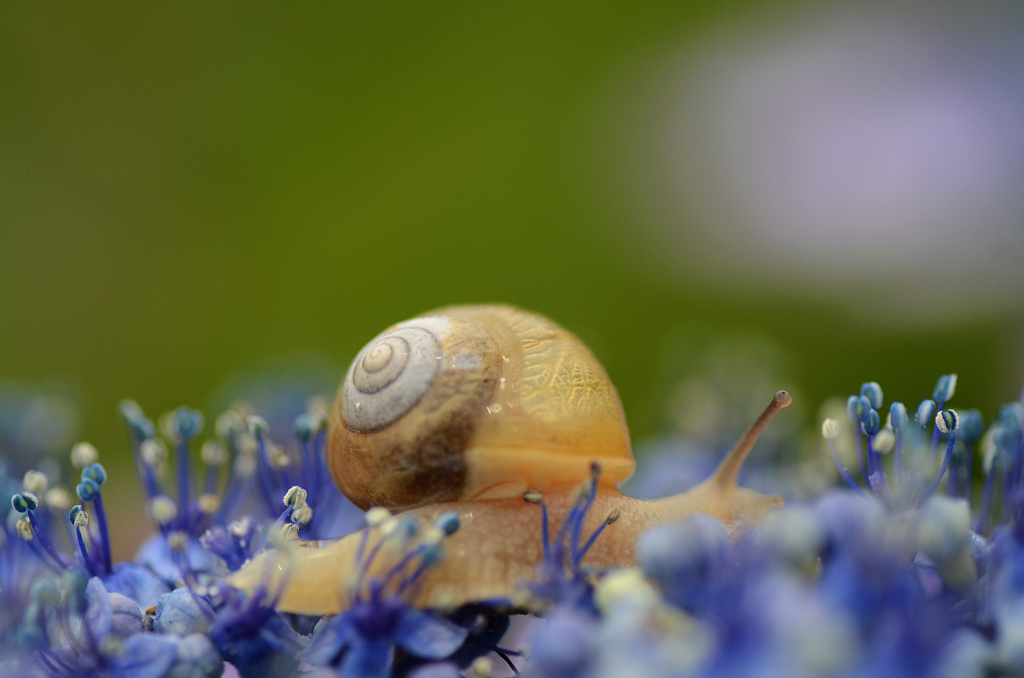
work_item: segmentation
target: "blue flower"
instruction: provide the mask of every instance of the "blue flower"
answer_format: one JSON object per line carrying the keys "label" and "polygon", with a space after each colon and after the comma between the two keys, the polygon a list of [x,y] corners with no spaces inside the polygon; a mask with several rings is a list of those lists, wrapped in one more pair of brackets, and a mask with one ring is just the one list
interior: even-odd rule
{"label": "blue flower", "polygon": [[[462,646],[468,635],[467,630],[431,613],[411,607],[417,584],[425,572],[442,557],[441,549],[444,538],[459,529],[456,514],[441,514],[433,526],[422,534],[418,521],[413,518],[392,518],[376,508],[366,515],[371,527],[364,532],[355,564],[353,582],[348,592],[351,604],[348,610],[336,616],[323,619],[317,626],[304,658],[311,665],[332,667],[344,678],[389,676],[396,647],[419,659],[438,660],[451,656]],[[377,559],[384,547],[401,549],[394,565],[379,574],[374,569]],[[371,546],[368,539],[371,532],[377,532],[377,542]]]}
{"label": "blue flower", "polygon": [[300,654],[306,643],[306,639],[297,634],[275,610],[277,598],[269,593],[265,587],[259,587],[250,598],[239,590],[224,584],[219,584],[210,593],[216,613],[208,633],[209,637],[223,658],[234,666],[243,678],[283,678],[293,675],[300,662]]}
{"label": "blue flower", "polygon": [[722,575],[731,553],[730,541],[723,525],[718,521],[708,516],[697,514],[681,522],[657,526],[642,535],[637,545],[637,556],[645,574],[659,582],[665,598],[686,611],[699,614],[709,612],[721,593],[720,586],[725,580]]}
{"label": "blue flower", "polygon": [[[361,514],[333,485],[325,456],[325,412],[317,406],[296,418],[292,451],[271,438],[268,422],[239,405],[219,417],[215,427],[218,440],[208,440],[201,446],[202,474],[194,472],[191,445],[203,430],[203,418],[200,412],[184,407],[162,416],[160,428],[174,447],[173,459],[176,477],[174,499],[163,482],[163,469],[172,456],[166,445],[155,437],[155,427],[134,401],[123,401],[120,412],[131,433],[132,447],[140,482],[146,492],[148,513],[161,532],[142,546],[136,558],[172,585],[187,578],[197,583],[209,583],[228,571],[234,571],[264,545],[274,517],[280,522],[295,522],[303,538],[315,539],[341,536],[352,530]],[[289,506],[281,516],[280,498],[297,484],[312,491],[303,495],[302,506]],[[168,537],[182,534],[188,543],[178,550],[168,547]],[[227,479],[223,478],[225,468],[229,470]]]}
{"label": "blue flower", "polygon": [[[916,416],[917,426],[910,426],[905,405],[896,401],[891,405],[887,424],[883,427],[880,416],[873,404],[880,406],[883,400],[880,386],[875,381],[862,384],[860,396],[849,396],[847,411],[855,432],[857,458],[865,488],[894,511],[917,507],[937,490],[949,470],[948,492],[955,495],[969,488],[970,469],[973,464],[973,443],[977,440],[980,418],[973,413],[968,417],[969,429],[961,433],[961,416],[954,410],[941,408],[953,395],[957,375],[945,375],[939,378],[934,394],[939,407],[931,400],[922,401]],[[835,463],[845,482],[858,493],[864,492],[859,483],[839,460],[832,442],[840,435],[839,422],[828,418],[823,424],[822,435],[827,440]],[[884,456],[893,453],[890,483],[885,469]],[[948,439],[944,454],[937,454],[941,437]],[[957,479],[966,474],[967,482],[961,485]],[[933,428],[928,445],[928,427]]]}
{"label": "blue flower", "polygon": [[[132,639],[146,636],[144,615],[136,603],[125,596],[108,592],[98,577],[88,578],[83,570],[74,568],[64,572],[59,583],[46,582],[34,587],[31,603],[25,612],[19,634],[22,643],[32,651],[32,660],[43,674],[52,678],[127,678],[141,675],[124,669],[124,663],[132,658],[130,648],[139,645]],[[145,673],[154,678],[160,678],[164,673]]]}

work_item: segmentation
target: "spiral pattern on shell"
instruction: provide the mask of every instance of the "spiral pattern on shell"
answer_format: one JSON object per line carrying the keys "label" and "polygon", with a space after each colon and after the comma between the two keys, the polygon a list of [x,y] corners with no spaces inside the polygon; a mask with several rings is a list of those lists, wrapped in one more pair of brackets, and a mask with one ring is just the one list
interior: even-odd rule
{"label": "spiral pattern on shell", "polygon": [[438,338],[426,327],[400,327],[376,338],[367,345],[352,364],[343,386],[342,411],[346,424],[353,429],[366,432],[380,430],[398,420],[417,404],[428,390],[439,367],[442,354]]}

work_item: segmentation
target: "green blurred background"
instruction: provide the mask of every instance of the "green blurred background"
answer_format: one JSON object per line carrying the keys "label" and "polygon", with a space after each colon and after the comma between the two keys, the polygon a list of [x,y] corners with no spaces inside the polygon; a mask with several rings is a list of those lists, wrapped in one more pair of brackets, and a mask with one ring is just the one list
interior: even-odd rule
{"label": "green blurred background", "polygon": [[[314,358],[336,379],[362,345],[387,325],[435,306],[467,302],[509,302],[545,313],[579,334],[595,349],[620,391],[635,438],[649,436],[665,427],[665,399],[676,338],[691,333],[762,338],[788,357],[778,385],[802,393],[808,425],[817,402],[873,379],[909,403],[928,395],[939,373],[960,373],[956,404],[977,406],[990,415],[998,403],[1018,397],[1022,374],[1020,305],[957,300],[955,308],[906,321],[886,304],[885,287],[908,284],[899,277],[872,280],[861,307],[827,291],[738,282],[731,273],[690,275],[682,262],[671,276],[650,257],[660,246],[635,235],[651,212],[635,208],[636,161],[628,145],[650,102],[634,88],[651,63],[742,21],[749,27],[784,25],[823,5],[734,2],[449,3],[250,4],[246,3],[7,3],[0,15],[0,377],[21,383],[60,382],[82,403],[81,436],[95,442],[108,462],[127,458],[127,441],[114,406],[129,395],[153,415],[183,403],[209,410],[221,385],[260,366]],[[926,293],[940,296],[962,282],[940,278]],[[936,269],[958,254],[938,249]],[[698,237],[686,255],[701,260]]]}

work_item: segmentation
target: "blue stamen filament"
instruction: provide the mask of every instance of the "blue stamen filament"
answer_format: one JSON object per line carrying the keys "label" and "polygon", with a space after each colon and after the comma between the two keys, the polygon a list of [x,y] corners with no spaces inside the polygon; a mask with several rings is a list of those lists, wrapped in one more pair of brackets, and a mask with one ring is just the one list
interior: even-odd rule
{"label": "blue stamen filament", "polygon": [[577,555],[573,561],[573,569],[577,570],[582,560],[585,556],[598,537],[608,525],[618,519],[618,514],[613,513],[609,515],[603,523],[595,529],[588,541],[584,544],[583,548],[579,550]]}
{"label": "blue stamen filament", "polygon": [[955,436],[951,434],[943,460],[937,475],[932,483],[921,497],[921,502],[929,497],[939,485],[949,465],[953,447],[955,442]]}
{"label": "blue stamen filament", "polygon": [[903,433],[901,428],[895,428],[895,435],[894,465],[895,473],[895,482],[898,486],[901,483],[903,474]]}
{"label": "blue stamen filament", "polygon": [[62,574],[63,570],[62,565],[60,568],[52,562],[40,545],[37,544],[35,539],[28,542],[28,546],[43,563],[52,571],[57,574]]}
{"label": "blue stamen filament", "polygon": [[46,555],[50,557],[57,566],[57,571],[62,572],[67,566],[63,558],[60,556],[46,536],[41,525],[35,516],[35,510],[27,510],[27,515],[34,532],[35,538],[39,542],[39,546]]}
{"label": "blue stamen filament", "polygon": [[827,442],[834,461],[841,475],[850,486],[854,490],[863,497],[866,496],[839,460],[834,448],[833,440],[829,439]]}
{"label": "blue stamen filament", "polygon": [[178,444],[177,455],[177,479],[179,519],[180,525],[188,526],[190,522],[190,477],[189,448],[187,438],[182,438]]}
{"label": "blue stamen filament", "polygon": [[596,496],[597,483],[601,472],[600,466],[596,462],[591,465],[591,477],[589,481],[585,486],[586,498],[581,509],[579,519],[573,522],[572,541],[573,549],[575,552],[575,547],[579,542],[583,519],[589,511]]}
{"label": "blue stamen filament", "polygon": [[77,541],[80,551],[83,563],[91,576],[97,576],[96,568],[91,558],[85,545],[80,527],[75,526],[75,532],[77,537]]}
{"label": "blue stamen filament", "polygon": [[260,544],[256,551],[257,552],[264,548],[271,534],[281,529],[289,522],[294,511],[293,507],[289,507],[284,510],[271,526],[270,528],[265,531]]}
{"label": "blue stamen filament", "polygon": [[862,433],[860,422],[855,423],[856,437],[857,458],[859,466],[866,484],[870,487],[869,472],[865,465],[863,450]]}
{"label": "blue stamen filament", "polygon": [[103,573],[110,573],[112,570],[112,558],[110,546],[109,528],[101,495],[98,491],[92,501],[93,507],[99,528],[99,553],[97,557]]}
{"label": "blue stamen filament", "polygon": [[873,447],[873,437],[871,434],[867,434],[867,441],[865,452],[865,456],[867,457],[868,485],[873,488],[871,481],[871,477],[876,473],[876,459]]}
{"label": "blue stamen filament", "polygon": [[270,460],[265,437],[262,432],[257,432],[257,446],[259,457],[256,474],[261,493],[267,506],[272,508],[275,504],[273,497],[276,494],[283,494],[273,492],[271,475],[272,473],[272,465]]}

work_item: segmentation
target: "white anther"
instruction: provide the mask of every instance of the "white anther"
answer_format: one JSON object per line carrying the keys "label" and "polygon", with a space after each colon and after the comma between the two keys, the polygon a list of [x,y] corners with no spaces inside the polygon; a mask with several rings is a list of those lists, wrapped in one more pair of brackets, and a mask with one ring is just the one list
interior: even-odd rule
{"label": "white anther", "polygon": [[74,521],[74,526],[79,528],[83,528],[89,526],[89,518],[87,513],[83,510],[77,512]]}
{"label": "white anther", "polygon": [[268,444],[268,454],[272,466],[276,469],[282,469],[286,468],[291,464],[291,460],[285,450],[281,447],[276,445]]}
{"label": "white anther", "polygon": [[58,486],[48,489],[43,497],[46,504],[55,510],[63,512],[67,511],[71,505],[70,493],[63,487]]}
{"label": "white anther", "polygon": [[446,534],[440,529],[433,526],[427,529],[423,537],[423,542],[429,546],[435,546],[440,544],[444,541]]}
{"label": "white anther", "polygon": [[293,486],[288,490],[284,496],[283,501],[285,505],[297,509],[307,504],[307,491],[299,486]]}
{"label": "white anther", "polygon": [[248,429],[254,436],[260,433],[266,435],[270,429],[265,419],[257,415],[250,415],[246,417],[246,424]]}
{"label": "white anther", "polygon": [[187,534],[181,531],[175,531],[168,534],[166,541],[169,548],[173,551],[180,552],[184,552],[188,545],[188,538]]}
{"label": "white anther", "polygon": [[875,437],[873,441],[873,447],[874,451],[880,454],[887,454],[893,451],[895,447],[896,437],[894,433],[891,429],[887,428],[880,431]]}
{"label": "white anther", "polygon": [[27,542],[32,540],[34,536],[34,531],[28,516],[18,519],[16,526],[18,534]]}
{"label": "white anther", "polygon": [[827,440],[834,440],[839,436],[840,426],[839,421],[831,417],[824,420],[822,427],[822,436]]}
{"label": "white anther", "polygon": [[247,479],[253,476],[257,468],[257,461],[254,455],[250,453],[242,453],[235,459],[234,470],[235,475],[242,479]]}
{"label": "white anther", "polygon": [[232,409],[224,412],[216,420],[214,429],[216,436],[222,440],[228,440],[234,433],[244,429],[244,421],[237,412]]}
{"label": "white anther", "polygon": [[305,525],[309,523],[313,516],[313,509],[307,504],[303,504],[302,506],[294,509],[291,518],[292,522],[298,525]]}
{"label": "white anther", "polygon": [[139,451],[140,457],[145,465],[151,468],[155,468],[164,462],[169,454],[165,443],[161,440],[152,438],[144,441],[140,444]]}
{"label": "white anther", "polygon": [[379,530],[383,538],[389,537],[396,532],[399,522],[396,518],[390,517],[379,526]]}
{"label": "white anther", "polygon": [[205,493],[200,496],[197,501],[197,505],[200,511],[207,515],[215,515],[221,506],[221,500],[218,495],[210,493]]}
{"label": "white anther", "polygon": [[200,455],[203,462],[209,466],[220,466],[226,463],[228,459],[228,454],[226,448],[216,440],[206,440],[202,445],[200,451]]}
{"label": "white anther", "polygon": [[151,521],[160,526],[165,525],[172,521],[177,515],[177,507],[174,501],[165,495],[158,495],[149,502],[147,509]]}
{"label": "white anther", "polygon": [[291,523],[287,523],[280,529],[280,538],[287,542],[297,541],[298,537],[298,525]]}
{"label": "white anther", "polygon": [[252,529],[252,519],[248,515],[232,522],[228,526],[228,532],[234,536],[239,537],[243,537],[250,533]]}
{"label": "white anther", "polygon": [[381,525],[392,517],[391,511],[383,507],[373,507],[365,512],[365,519],[368,526],[372,528]]}
{"label": "white anther", "polygon": [[46,475],[36,470],[28,470],[23,477],[23,486],[24,490],[33,493],[37,495],[41,495],[45,493],[48,487],[48,480]]}
{"label": "white anther", "polygon": [[991,473],[992,469],[998,449],[994,439],[995,429],[989,429],[983,436],[981,443],[983,462],[983,469],[985,474]]}
{"label": "white anther", "polygon": [[78,469],[82,469],[98,461],[98,452],[94,446],[87,442],[80,442],[73,446],[70,454],[72,465]]}
{"label": "white anther", "polygon": [[486,656],[476,658],[472,663],[471,668],[473,675],[482,678],[490,678],[493,674],[494,667],[492,661]]}
{"label": "white anther", "polygon": [[[940,411],[936,414],[935,421],[936,426],[941,433],[950,433],[950,428],[954,431],[958,428],[959,420],[959,415],[954,409],[949,409],[944,411]],[[952,428],[947,423],[945,418],[943,415],[947,412],[951,415],[952,423]]]}

